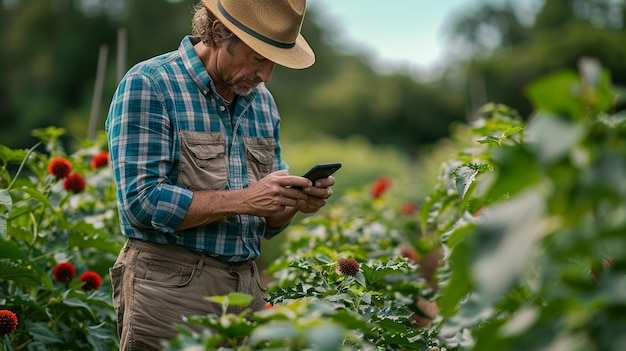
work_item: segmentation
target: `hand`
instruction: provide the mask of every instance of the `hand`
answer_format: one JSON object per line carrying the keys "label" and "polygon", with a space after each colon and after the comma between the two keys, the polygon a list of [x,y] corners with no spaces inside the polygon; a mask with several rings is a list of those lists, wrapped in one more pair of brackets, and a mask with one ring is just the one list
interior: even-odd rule
{"label": "hand", "polygon": [[295,208],[304,213],[313,213],[319,211],[320,208],[326,205],[328,199],[332,194],[332,187],[335,183],[335,178],[331,176],[317,180],[313,186],[303,187],[302,192],[307,195],[307,199],[298,201]]}
{"label": "hand", "polygon": [[245,190],[245,196],[243,200],[252,207],[249,212],[250,214],[261,217],[268,217],[283,211],[286,206],[296,207],[300,201],[306,201],[310,197],[302,191],[290,188],[291,186],[310,187],[311,183],[308,179],[302,177],[289,175],[286,169],[281,171],[273,172]]}

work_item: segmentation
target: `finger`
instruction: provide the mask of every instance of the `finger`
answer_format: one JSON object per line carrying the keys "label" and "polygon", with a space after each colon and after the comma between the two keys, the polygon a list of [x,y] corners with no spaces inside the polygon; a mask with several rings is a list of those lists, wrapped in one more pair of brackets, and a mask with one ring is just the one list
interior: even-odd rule
{"label": "finger", "polygon": [[330,187],[334,185],[335,183],[335,179],[333,176],[329,176],[329,177],[318,179],[313,185],[313,186],[322,188],[326,187]]}
{"label": "finger", "polygon": [[332,194],[332,188],[330,187],[324,187],[322,188],[318,187],[308,187],[304,189],[304,193],[314,197],[325,199],[329,198]]}

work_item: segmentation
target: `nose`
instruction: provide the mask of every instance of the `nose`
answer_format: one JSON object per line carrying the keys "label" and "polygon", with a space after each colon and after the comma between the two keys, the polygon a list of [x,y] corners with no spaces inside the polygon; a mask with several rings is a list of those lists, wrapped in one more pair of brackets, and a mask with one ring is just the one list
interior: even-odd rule
{"label": "nose", "polygon": [[271,79],[271,78],[275,64],[275,63],[269,60],[264,60],[261,64],[261,65],[257,72],[257,76],[265,83],[268,83]]}

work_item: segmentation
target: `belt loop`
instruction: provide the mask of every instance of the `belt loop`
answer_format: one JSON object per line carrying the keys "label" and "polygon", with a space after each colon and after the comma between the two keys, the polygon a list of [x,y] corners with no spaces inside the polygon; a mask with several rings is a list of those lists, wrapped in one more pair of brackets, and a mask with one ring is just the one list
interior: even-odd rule
{"label": "belt loop", "polygon": [[200,277],[204,263],[205,256],[204,254],[200,254],[199,257],[199,261],[196,268],[197,270],[196,276]]}
{"label": "belt loop", "polygon": [[127,239],[124,245],[123,250],[124,252],[128,252],[128,251],[130,248],[130,239]]}

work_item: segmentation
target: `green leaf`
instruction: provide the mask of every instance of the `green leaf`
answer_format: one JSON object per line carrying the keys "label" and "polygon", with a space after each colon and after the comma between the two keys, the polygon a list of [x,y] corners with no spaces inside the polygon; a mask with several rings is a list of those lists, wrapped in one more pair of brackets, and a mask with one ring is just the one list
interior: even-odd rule
{"label": "green leaf", "polygon": [[35,266],[28,264],[30,265],[17,264],[19,263],[6,260],[0,260],[0,280],[13,281],[22,284],[30,285],[39,286],[43,283],[41,276],[41,272],[33,268]]}
{"label": "green leaf", "polygon": [[460,241],[453,249],[448,260],[450,275],[444,283],[439,293],[440,295],[437,302],[440,309],[439,313],[443,316],[448,317],[452,316],[458,309],[459,302],[469,294],[473,290],[473,285],[468,268],[468,257],[469,247],[464,241]]}
{"label": "green leaf", "polygon": [[524,127],[512,127],[507,129],[503,132],[503,136],[505,137],[509,137],[513,135],[517,134],[524,130]]}
{"label": "green leaf", "polygon": [[93,319],[96,320],[96,316],[90,305],[84,301],[78,298],[74,297],[70,297],[68,298],[64,298],[62,301],[63,304],[70,307],[78,308],[82,308],[88,311]]}
{"label": "green leaf", "polygon": [[37,200],[47,207],[54,209],[54,208],[49,201],[48,198],[37,189],[32,187],[27,186],[23,186],[15,189],[10,190],[14,192],[19,191],[21,191],[30,195]]}
{"label": "green leaf", "polygon": [[4,240],[0,239],[0,259],[4,259],[23,260],[27,261],[29,259],[27,254],[24,251],[22,247],[18,246],[18,244],[13,241],[9,240]]}
{"label": "green leaf", "polygon": [[361,265],[361,269],[367,284],[371,285],[380,280],[391,274],[401,272],[407,268],[407,263],[401,260],[387,260],[386,262],[382,263],[379,262],[371,267],[365,264]]}
{"label": "green leaf", "polygon": [[11,215],[13,202],[8,190],[6,189],[0,189],[0,205],[3,205],[8,209],[8,213],[9,217]]}
{"label": "green leaf", "polygon": [[539,161],[543,165],[549,165],[569,155],[583,136],[585,131],[584,126],[576,124],[553,115],[542,113],[538,113],[528,127],[530,136],[527,140],[527,146],[535,152]]}
{"label": "green leaf", "polygon": [[497,137],[493,136],[484,136],[486,137],[479,138],[477,141],[478,143],[483,144],[496,144],[500,145],[501,143],[501,139]]}
{"label": "green leaf", "polygon": [[473,169],[467,166],[463,166],[456,169],[455,174],[455,183],[457,191],[462,199],[464,198],[469,188],[474,181],[479,171],[477,169]]}
{"label": "green leaf", "polygon": [[293,323],[289,321],[272,321],[255,328],[250,336],[249,341],[250,345],[255,345],[265,341],[284,340],[294,340],[299,339],[299,331]]}
{"label": "green leaf", "polygon": [[328,264],[333,264],[333,262],[328,256],[320,254],[316,254],[315,257],[318,261]]}
{"label": "green leaf", "polygon": [[11,149],[4,145],[0,145],[0,160],[7,164],[12,163],[19,163],[25,158],[27,154],[27,150],[19,150]]}
{"label": "green leaf", "polygon": [[356,273],[355,277],[355,281],[359,284],[365,288],[367,288],[367,285],[366,280],[363,273],[360,271]]}
{"label": "green leaf", "polygon": [[321,351],[331,351],[340,350],[345,336],[345,330],[342,326],[331,323],[321,325],[308,327],[305,331],[308,344],[311,345],[314,350]]}
{"label": "green leaf", "polygon": [[53,143],[57,141],[59,137],[63,136],[65,133],[65,129],[52,126],[46,128],[36,129],[32,131],[32,135],[37,138],[47,143]]}
{"label": "green leaf", "polygon": [[235,292],[227,295],[228,301],[229,306],[233,306],[244,307],[249,305],[253,300],[253,296],[247,294]]}
{"label": "green leaf", "polygon": [[45,345],[55,344],[63,341],[55,336],[48,328],[46,323],[34,323],[27,320],[25,324],[28,331],[33,337],[34,340],[40,342]]}
{"label": "green leaf", "polygon": [[501,205],[491,207],[478,226],[476,232],[469,236],[473,243],[471,257],[472,264],[471,271],[477,286],[487,300],[493,302],[504,294],[517,281],[527,264],[531,261],[536,243],[546,230],[547,221],[541,219],[544,211],[544,202],[538,191],[525,191],[518,196]]}
{"label": "green leaf", "polygon": [[559,72],[538,80],[528,86],[527,93],[534,107],[540,112],[554,113],[576,119],[580,118],[583,114],[584,110],[580,101],[572,92],[579,88],[579,78],[576,72],[567,70]]}
{"label": "green leaf", "polygon": [[11,216],[13,207],[12,199],[7,189],[0,189],[0,211],[4,212],[3,208],[7,208],[5,213],[0,213],[0,238],[6,238],[7,234],[7,218]]}
{"label": "green leaf", "polygon": [[227,295],[215,296],[211,296],[205,297],[205,300],[223,305],[224,306],[236,306],[243,307],[247,306],[252,302],[253,298],[251,295],[242,293],[235,292]]}

